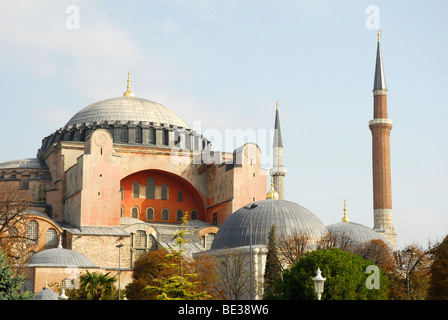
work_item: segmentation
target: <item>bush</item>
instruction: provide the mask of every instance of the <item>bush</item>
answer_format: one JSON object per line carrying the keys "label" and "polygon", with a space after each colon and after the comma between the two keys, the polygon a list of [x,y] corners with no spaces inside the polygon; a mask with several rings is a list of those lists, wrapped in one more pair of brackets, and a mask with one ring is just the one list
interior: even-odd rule
{"label": "bush", "polygon": [[278,292],[276,298],[283,299],[297,299],[308,300],[317,299],[312,278],[316,276],[317,269],[320,268],[322,275],[326,280],[324,284],[324,291],[322,294],[322,300],[383,300],[387,299],[387,288],[388,282],[387,278],[379,268],[374,268],[379,275],[379,288],[367,289],[366,280],[370,284],[373,276],[372,272],[366,273],[367,267],[374,264],[370,261],[366,260],[355,254],[348,253],[338,249],[328,249],[326,250],[316,250],[309,253],[284,271],[282,279],[278,282],[276,292]]}

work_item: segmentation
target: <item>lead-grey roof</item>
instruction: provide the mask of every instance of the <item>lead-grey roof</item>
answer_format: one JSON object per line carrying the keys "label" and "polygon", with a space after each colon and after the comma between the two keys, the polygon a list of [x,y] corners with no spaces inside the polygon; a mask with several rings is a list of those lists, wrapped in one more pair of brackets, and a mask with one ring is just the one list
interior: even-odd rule
{"label": "lead-grey roof", "polygon": [[327,231],[325,227],[318,217],[305,208],[296,203],[285,200],[267,199],[255,202],[257,207],[250,210],[248,205],[238,210],[229,217],[220,228],[213,242],[211,249],[235,248],[250,245],[250,234],[252,238],[252,245],[266,245],[268,236],[272,226],[275,225],[275,233],[277,238],[284,236],[288,237],[297,234],[307,234],[313,239],[319,238],[325,235]]}
{"label": "lead-grey roof", "polygon": [[388,245],[388,241],[380,234],[364,225],[352,222],[338,222],[340,223],[335,223],[327,226],[328,231],[340,237],[347,237],[351,240],[359,244],[370,242],[372,240],[381,240]]}
{"label": "lead-grey roof", "polygon": [[75,251],[69,249],[59,248],[55,248],[53,249],[48,249],[35,254],[30,258],[26,266],[29,267],[68,267],[77,268],[81,267],[88,268],[94,268],[95,266],[91,260],[82,254]]}
{"label": "lead-grey roof", "polygon": [[384,69],[382,58],[382,55],[380,43],[378,40],[377,48],[376,65],[375,69],[374,82],[374,86],[373,90],[387,89],[386,86],[386,82],[385,78]]}
{"label": "lead-grey roof", "polygon": [[65,127],[72,125],[97,122],[98,123],[106,122],[123,121],[123,122],[134,121],[150,122],[159,124],[172,125],[188,129],[188,125],[172,110],[156,102],[140,98],[121,97],[117,97],[100,101],[89,105],[78,112],[68,121]]}
{"label": "lead-grey roof", "polygon": [[26,159],[14,160],[1,163],[0,164],[0,170],[5,169],[3,170],[14,169],[31,169],[46,170],[49,168],[48,167],[44,161],[40,159],[36,158],[24,158]]}
{"label": "lead-grey roof", "polygon": [[110,226],[81,226],[83,227],[74,226],[62,223],[58,223],[62,228],[68,232],[74,235],[87,235],[110,236],[130,236],[130,234],[122,228],[118,227]]}
{"label": "lead-grey roof", "polygon": [[41,291],[37,292],[35,296],[34,296],[32,300],[59,300],[59,298],[58,294],[54,292],[47,287],[44,287]]}

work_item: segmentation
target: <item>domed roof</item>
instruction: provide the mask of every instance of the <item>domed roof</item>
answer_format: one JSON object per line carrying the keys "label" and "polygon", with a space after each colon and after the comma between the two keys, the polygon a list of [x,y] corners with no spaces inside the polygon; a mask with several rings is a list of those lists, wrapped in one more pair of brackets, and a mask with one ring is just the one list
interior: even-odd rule
{"label": "domed roof", "polygon": [[[255,202],[239,209],[226,220],[219,230],[213,242],[211,249],[217,249],[241,247],[250,245],[250,234],[252,237],[252,245],[266,245],[268,236],[272,226],[275,225],[276,237],[285,236],[291,236],[295,234],[307,234],[313,239],[317,239],[325,235],[327,231],[324,225],[315,215],[305,208],[296,203],[285,200],[268,199]],[[251,222],[252,228],[250,227]]]}
{"label": "domed roof", "polygon": [[95,266],[91,260],[82,254],[75,251],[69,249],[59,248],[52,249],[48,249],[35,254],[30,258],[27,264],[27,267],[77,267],[94,268]]}
{"label": "domed roof", "polygon": [[332,224],[327,226],[327,230],[331,233],[339,237],[340,240],[348,241],[352,241],[357,244],[367,243],[373,240],[382,240],[384,243],[389,244],[387,240],[380,234],[373,230],[361,224],[351,222],[347,215],[346,201],[344,199],[344,215],[341,222]]}
{"label": "domed roof", "polygon": [[108,121],[113,122],[119,121],[126,122],[130,121],[143,122],[151,122],[157,124],[171,125],[188,129],[188,125],[174,112],[170,109],[158,103],[141,98],[124,96],[103,100],[89,105],[78,112],[69,120],[65,126],[78,125],[85,123],[91,123],[95,122],[100,123]]}
{"label": "domed roof", "polygon": [[327,226],[328,231],[333,234],[339,237],[345,237],[354,242],[360,244],[369,242],[372,240],[381,240],[388,245],[388,241],[380,234],[364,225],[352,222],[346,222],[341,222],[332,224]]}
{"label": "domed roof", "polygon": [[58,294],[51,290],[47,287],[45,287],[37,293],[36,294],[33,298],[32,300],[59,300],[59,298]]}
{"label": "domed roof", "polygon": [[48,167],[44,161],[40,159],[36,158],[25,158],[27,159],[14,160],[1,163],[0,164],[0,169],[39,169],[46,170],[49,168]]}

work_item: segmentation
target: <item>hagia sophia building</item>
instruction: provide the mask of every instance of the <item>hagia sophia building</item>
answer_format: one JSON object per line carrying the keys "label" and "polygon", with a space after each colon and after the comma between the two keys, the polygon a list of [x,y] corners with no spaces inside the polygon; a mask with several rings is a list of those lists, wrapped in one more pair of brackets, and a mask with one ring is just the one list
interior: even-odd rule
{"label": "hagia sophia building", "polygon": [[[345,213],[340,222],[325,227],[316,215],[298,204],[284,199],[284,181],[287,172],[283,164],[283,145],[278,104],[275,110],[272,169],[261,168],[260,149],[255,143],[247,143],[230,152],[213,151],[209,140],[200,133],[193,130],[172,110],[159,103],[135,96],[131,90],[129,74],[126,90],[123,95],[93,103],[79,111],[62,127],[43,139],[37,157],[0,163],[0,185],[27,192],[31,200],[27,236],[31,248],[23,271],[25,278],[23,290],[38,292],[48,283],[58,283],[65,288],[75,287],[80,275],[85,270],[116,274],[121,270],[121,288],[131,281],[133,263],[143,254],[151,250],[174,247],[175,232],[180,228],[183,215],[188,211],[191,219],[187,226],[191,230],[186,247],[188,253],[194,255],[201,252],[218,252],[223,249],[244,248],[250,244],[254,246],[265,246],[271,226],[276,225],[277,237],[306,232],[314,237],[321,237],[330,230],[334,233],[347,233],[356,241],[382,240],[395,250],[397,241],[393,223],[392,206],[389,138],[392,122],[387,115],[387,93],[379,34],[373,92],[373,119],[369,123],[372,137],[373,193],[373,228],[351,222]],[[263,264],[260,258],[259,263],[262,272]]]}

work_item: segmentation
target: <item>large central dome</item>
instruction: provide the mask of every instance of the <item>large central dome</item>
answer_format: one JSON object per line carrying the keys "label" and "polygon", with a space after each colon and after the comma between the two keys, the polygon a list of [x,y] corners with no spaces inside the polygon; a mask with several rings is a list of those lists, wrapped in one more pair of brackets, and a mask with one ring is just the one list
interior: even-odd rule
{"label": "large central dome", "polygon": [[177,127],[188,128],[187,124],[174,112],[170,109],[158,103],[146,99],[131,97],[118,97],[100,101],[89,105],[74,115],[65,126],[66,127],[73,125],[80,125],[84,123],[97,123],[121,121],[125,122],[132,121],[151,122],[155,124],[159,124],[172,125]]}

